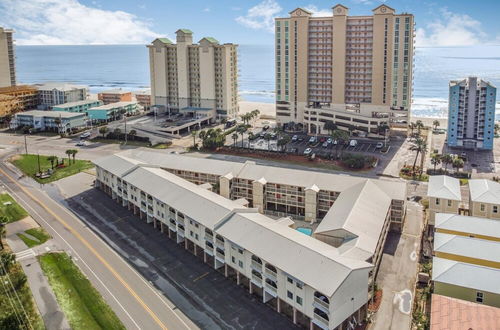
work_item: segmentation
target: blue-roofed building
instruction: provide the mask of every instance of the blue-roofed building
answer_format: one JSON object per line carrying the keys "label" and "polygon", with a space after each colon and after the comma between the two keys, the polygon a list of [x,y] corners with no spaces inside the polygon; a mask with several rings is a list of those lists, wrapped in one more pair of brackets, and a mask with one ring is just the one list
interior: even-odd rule
{"label": "blue-roofed building", "polygon": [[463,80],[450,82],[449,91],[448,129],[447,142],[448,146],[469,149],[475,149],[492,150],[494,141],[495,108],[496,98],[496,88],[488,82],[476,77],[470,77]]}
{"label": "blue-roofed building", "polygon": [[92,100],[88,99],[86,100],[77,101],[73,102],[70,102],[54,106],[53,106],[52,110],[55,111],[76,112],[79,113],[86,113],[88,109],[95,107],[102,106],[103,102],[99,100]]}

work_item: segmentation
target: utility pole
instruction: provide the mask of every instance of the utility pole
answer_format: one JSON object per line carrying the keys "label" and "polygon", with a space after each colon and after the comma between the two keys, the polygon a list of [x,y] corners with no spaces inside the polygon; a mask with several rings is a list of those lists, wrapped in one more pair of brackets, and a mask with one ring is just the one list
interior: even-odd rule
{"label": "utility pole", "polygon": [[38,154],[37,152],[37,157],[38,169],[38,173],[41,173],[40,158],[39,152]]}
{"label": "utility pole", "polygon": [[25,133],[24,137],[25,145],[25,154],[27,155],[28,154],[27,141],[27,137]]}
{"label": "utility pole", "polygon": [[124,115],[124,123],[125,139],[125,143],[123,144],[127,144],[127,118],[125,113]]}

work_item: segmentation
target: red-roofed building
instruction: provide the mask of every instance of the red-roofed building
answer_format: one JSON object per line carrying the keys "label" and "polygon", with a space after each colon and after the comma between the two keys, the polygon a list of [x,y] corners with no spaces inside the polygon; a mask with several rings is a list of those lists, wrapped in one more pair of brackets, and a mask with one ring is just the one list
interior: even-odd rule
{"label": "red-roofed building", "polygon": [[432,296],[431,309],[430,330],[467,330],[471,329],[476,330],[500,329],[500,308],[493,307],[449,297],[433,294]]}

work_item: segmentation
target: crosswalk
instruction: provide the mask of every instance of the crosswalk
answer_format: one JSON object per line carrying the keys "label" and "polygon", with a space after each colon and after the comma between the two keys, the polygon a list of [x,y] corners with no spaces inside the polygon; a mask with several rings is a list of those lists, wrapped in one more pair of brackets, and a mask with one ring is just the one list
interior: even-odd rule
{"label": "crosswalk", "polygon": [[35,252],[30,248],[16,253],[16,260],[18,261],[23,259],[30,258],[36,256]]}

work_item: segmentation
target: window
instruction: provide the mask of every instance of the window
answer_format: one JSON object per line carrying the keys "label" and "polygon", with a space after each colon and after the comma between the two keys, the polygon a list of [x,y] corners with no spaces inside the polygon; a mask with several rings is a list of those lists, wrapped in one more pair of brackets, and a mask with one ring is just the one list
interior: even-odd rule
{"label": "window", "polygon": [[287,296],[288,298],[293,300],[293,293],[289,291],[287,291]]}
{"label": "window", "polygon": [[289,277],[287,277],[287,281],[292,284],[293,284],[293,279]]}
{"label": "window", "polygon": [[449,200],[447,202],[448,207],[451,207],[452,206],[452,202],[453,201]]}
{"label": "window", "polygon": [[232,263],[235,263],[235,258],[233,255],[231,258]]}
{"label": "window", "polygon": [[297,296],[296,297],[296,302],[300,305],[302,305],[302,301],[303,301],[301,297]]}
{"label": "window", "polygon": [[243,262],[239,260],[238,263],[239,267],[242,268],[243,268]]}
{"label": "window", "polygon": [[476,292],[476,302],[479,303],[483,303],[483,293],[481,292]]}
{"label": "window", "polygon": [[440,199],[438,198],[436,198],[435,203],[435,205],[440,205]]}
{"label": "window", "polygon": [[484,204],[480,204],[480,211],[483,212],[485,211],[485,205]]}
{"label": "window", "polygon": [[491,212],[495,213],[498,213],[498,206],[493,206],[493,211]]}
{"label": "window", "polygon": [[298,282],[296,282],[296,286],[297,288],[302,289],[303,288],[303,284]]}
{"label": "window", "polygon": [[243,254],[243,249],[239,248],[238,247],[238,252],[241,254]]}

